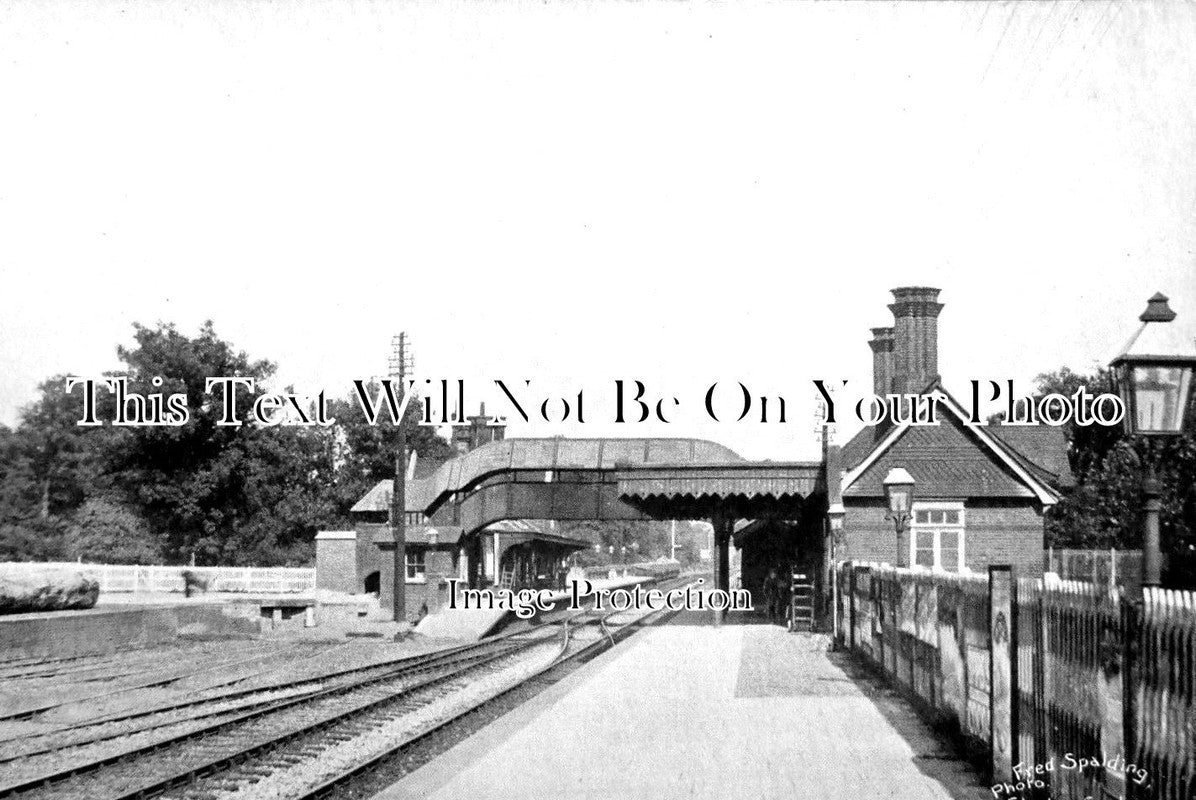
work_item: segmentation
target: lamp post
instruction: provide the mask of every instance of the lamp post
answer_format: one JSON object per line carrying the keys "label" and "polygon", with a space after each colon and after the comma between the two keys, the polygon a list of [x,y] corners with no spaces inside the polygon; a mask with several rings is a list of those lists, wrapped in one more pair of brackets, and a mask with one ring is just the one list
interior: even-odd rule
{"label": "lamp post", "polygon": [[915,481],[905,469],[898,467],[890,469],[883,482],[883,485],[888,509],[885,518],[893,521],[896,534],[897,555],[895,565],[901,567],[902,555],[901,536],[910,520],[915,486]]}
{"label": "lamp post", "polygon": [[[1138,317],[1142,323],[1110,363],[1111,376],[1126,409],[1122,422],[1125,434],[1148,436],[1148,443],[1184,433],[1189,417],[1193,371],[1196,366],[1196,337],[1171,324],[1176,316],[1164,294],[1157,293],[1150,298],[1146,310]],[[1159,526],[1162,488],[1157,476],[1155,459],[1149,451],[1154,445],[1149,443],[1142,479],[1144,522],[1143,550],[1144,556],[1143,587],[1155,587],[1161,584],[1161,552]]]}
{"label": "lamp post", "polygon": [[839,626],[838,614],[839,608],[837,560],[837,551],[840,537],[844,528],[845,510],[842,502],[831,504],[827,511],[827,516],[830,533],[830,552],[832,603],[832,647],[836,645]]}

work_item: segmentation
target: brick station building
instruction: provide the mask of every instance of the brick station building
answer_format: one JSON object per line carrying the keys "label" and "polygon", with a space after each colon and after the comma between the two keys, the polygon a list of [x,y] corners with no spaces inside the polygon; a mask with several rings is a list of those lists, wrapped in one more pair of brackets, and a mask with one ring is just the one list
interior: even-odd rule
{"label": "brick station building", "polygon": [[[411,618],[443,608],[449,600],[449,579],[460,579],[472,587],[551,588],[563,582],[564,565],[570,554],[590,546],[590,542],[558,533],[554,521],[514,519],[496,522],[472,533],[455,526],[430,524],[423,512],[429,503],[429,479],[443,463],[411,456],[405,489],[406,515],[405,570],[407,618]],[[346,593],[377,593],[384,609],[393,604],[394,540],[390,522],[393,481],[381,480],[350,509],[354,531],[323,531],[316,536],[318,587]],[[452,444],[459,455],[504,438],[504,427],[485,415],[484,405],[478,415],[467,418],[470,424],[454,429]]]}
{"label": "brick station building", "polygon": [[[835,557],[840,560],[871,561],[949,571],[985,569],[989,564],[1011,564],[1027,577],[1042,574],[1045,513],[1074,482],[1068,462],[1068,443],[1061,428],[1044,425],[967,425],[965,410],[941,385],[938,367],[938,318],[942,309],[937,288],[905,287],[892,290],[893,326],[872,329],[873,390],[876,395],[915,393],[940,396],[938,426],[900,424],[865,428],[840,448],[827,448],[828,502],[842,501],[845,511],[843,535]],[[902,467],[916,480],[912,519],[898,541],[893,522],[885,518],[887,507],[882,483],[890,469]]]}
{"label": "brick station building", "polygon": [[[747,461],[725,447],[699,440],[567,439],[503,440],[503,430],[482,412],[453,433],[458,457],[444,465],[413,462],[406,477],[408,617],[444,606],[450,577],[465,579],[471,587],[555,584],[567,555],[590,544],[559,535],[551,522],[519,518],[557,514],[563,519],[710,519],[714,529],[716,582],[727,587],[729,541],[742,550],[740,581],[756,593],[770,569],[808,573],[824,605],[831,560],[878,562],[943,571],[981,571],[993,564],[1010,564],[1024,577],[1042,574],[1045,515],[1073,483],[1063,430],[1045,425],[968,425],[966,413],[942,385],[938,369],[939,289],[905,286],[893,290],[892,326],[872,329],[874,392],[879,395],[915,393],[939,398],[938,425],[894,423],[865,428],[841,447],[826,445],[822,460],[811,462]],[[352,508],[355,531],[324,533],[317,540],[317,578],[321,586],[352,592],[374,591],[389,605],[393,547],[389,522],[391,481],[380,482]],[[912,519],[899,538],[887,517],[883,480],[892,468],[902,468],[916,480]],[[844,505],[844,528],[833,548],[827,538],[827,508],[838,503]]]}

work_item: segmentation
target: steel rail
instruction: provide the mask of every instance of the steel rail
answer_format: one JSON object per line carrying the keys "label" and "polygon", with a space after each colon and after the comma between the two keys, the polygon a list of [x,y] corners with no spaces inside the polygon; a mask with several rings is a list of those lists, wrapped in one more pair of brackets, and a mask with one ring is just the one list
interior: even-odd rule
{"label": "steel rail", "polygon": [[[509,639],[492,639],[402,660],[419,662],[401,664],[391,671],[356,682],[331,687],[300,696],[281,699],[206,727],[172,736],[162,740],[64,769],[0,786],[0,798],[12,796],[95,771],[118,762],[142,757],[149,753],[190,740],[219,733],[235,725],[246,723],[273,713],[282,712],[324,698],[366,689],[376,684],[469,661],[474,651],[497,650],[499,656],[519,648],[509,646]],[[124,732],[119,736],[135,736],[135,732]]]}
{"label": "steel rail", "polygon": [[[224,768],[237,765],[261,753],[273,750],[297,738],[314,733],[356,716],[399,701],[417,690],[425,689],[439,683],[460,678],[463,673],[484,667],[493,662],[547,641],[558,634],[554,632],[550,635],[517,640],[515,646],[497,648],[495,652],[476,657],[463,665],[443,665],[447,668],[439,674],[405,687],[383,697],[355,703],[311,722],[304,722],[283,732],[245,746],[239,746],[217,757],[210,757],[205,763],[176,768],[166,776],[154,778],[131,789],[110,794],[98,795],[109,800],[139,800],[220,771]],[[135,758],[152,757],[160,746],[131,754]],[[88,793],[87,798],[98,796]],[[497,644],[491,639],[488,644]],[[500,643],[505,645],[509,642],[505,640]],[[305,698],[302,703],[314,698]],[[219,736],[219,730],[212,733]]]}
{"label": "steel rail", "polygon": [[[571,653],[566,652],[568,642],[554,661],[521,681],[468,708],[417,733],[383,752],[370,757],[349,769],[296,796],[291,800],[323,800],[346,783],[375,768],[381,763],[394,757],[426,740],[437,733],[480,711],[489,705],[532,683],[544,683],[546,676],[585,655],[595,654],[602,642],[609,642],[606,649],[610,649],[618,642],[630,635],[631,631],[673,616],[682,610],[662,609],[649,613],[612,631],[608,628],[609,618],[627,611],[610,611],[599,618],[598,622],[605,635]],[[676,585],[689,585],[693,582],[682,581]]]}
{"label": "steel rail", "polygon": [[[629,634],[621,631],[642,625],[647,617],[657,617],[664,611],[652,612],[612,632],[608,624],[610,618],[627,610],[611,611],[597,620],[603,636],[572,653],[568,653],[574,627],[585,624],[582,619],[593,614],[592,609],[540,627],[516,630],[474,643],[317,675],[303,682],[325,682],[344,676],[383,669],[383,673],[366,679],[252,705],[252,710],[230,709],[167,722],[139,730],[118,732],[89,741],[38,752],[48,752],[125,737],[212,716],[232,716],[217,723],[119,753],[0,788],[0,798],[61,783],[79,775],[92,773],[112,764],[140,759],[184,742],[235,733],[235,727],[328,698],[350,694],[390,680],[436,671],[436,675],[416,682],[379,698],[350,704],[348,708],[310,722],[293,723],[283,733],[183,770],[117,796],[128,799],[158,793],[237,763],[355,715],[399,701],[412,693],[453,679],[553,638],[539,634],[547,627],[562,624],[560,651],[550,664],[525,679],[464,710],[328,782],[339,785],[373,764],[449,725],[552,670],[608,641],[610,647]],[[285,684],[274,683],[237,692],[90,721],[89,726],[107,724],[292,687]]]}

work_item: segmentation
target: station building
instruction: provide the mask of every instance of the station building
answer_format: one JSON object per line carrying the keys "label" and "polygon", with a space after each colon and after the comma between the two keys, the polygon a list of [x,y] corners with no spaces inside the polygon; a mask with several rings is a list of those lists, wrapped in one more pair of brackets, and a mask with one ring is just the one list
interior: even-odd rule
{"label": "station building", "polygon": [[[821,460],[808,462],[749,461],[713,442],[689,439],[504,439],[503,430],[482,412],[453,433],[457,456],[443,464],[411,464],[406,477],[408,616],[444,606],[450,576],[467,580],[472,587],[544,585],[555,582],[566,557],[590,543],[560,535],[549,520],[706,519],[713,525],[713,585],[724,589],[736,583],[752,592],[757,606],[764,605],[759,591],[769,570],[806,573],[815,586],[816,606],[825,609],[830,567],[836,561],[874,562],[943,571],[981,571],[993,564],[1010,564],[1026,577],[1042,572],[1046,513],[1073,484],[1063,430],[1045,425],[970,425],[960,404],[942,386],[938,365],[940,290],[923,286],[893,289],[892,325],[872,330],[873,390],[878,395],[915,393],[939,398],[938,425],[895,423],[865,428],[840,447],[825,440]],[[389,525],[390,481],[380,481],[352,510],[356,530],[317,539],[320,585],[347,591],[378,591],[388,604],[393,547]],[[903,468],[916,481],[912,519],[900,536],[887,516],[883,481],[891,468]],[[845,509],[843,531],[832,538],[827,511],[839,503]],[[741,550],[739,575],[730,576],[729,547]]]}
{"label": "station building", "polygon": [[[1024,576],[1036,576],[1042,573],[1046,513],[1074,483],[1068,460],[1068,443],[1062,429],[1045,425],[968,425],[965,410],[942,386],[938,368],[939,289],[907,286],[893,290],[893,326],[872,329],[873,391],[877,395],[915,393],[939,397],[938,425],[893,424],[863,429],[841,448],[827,447],[827,480],[831,503],[842,502],[845,512],[841,546],[836,551],[837,560],[870,561],[948,571],[983,570],[990,564],[1011,564]],[[912,518],[898,539],[893,522],[887,519],[883,481],[891,468],[904,468],[916,482]]]}
{"label": "station building", "polygon": [[[458,525],[432,524],[423,513],[430,501],[428,481],[445,462],[419,459],[413,452],[409,461],[406,488],[405,572],[407,617],[412,618],[441,609],[448,603],[450,578],[466,582],[469,587],[552,588],[562,585],[569,555],[592,546],[588,541],[560,533],[554,520],[503,519],[471,533]],[[316,535],[318,588],[353,594],[376,593],[384,609],[393,604],[394,540],[390,522],[393,481],[382,479],[349,510],[355,528],[350,531],[325,531]],[[485,415],[484,405],[478,415],[468,418],[470,425],[455,428],[452,444],[459,455],[504,438],[504,427]]]}

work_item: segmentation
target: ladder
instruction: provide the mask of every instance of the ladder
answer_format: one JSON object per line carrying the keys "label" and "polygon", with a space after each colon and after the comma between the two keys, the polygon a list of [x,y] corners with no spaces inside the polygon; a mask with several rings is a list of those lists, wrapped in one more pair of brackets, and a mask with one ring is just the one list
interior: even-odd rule
{"label": "ladder", "polygon": [[804,573],[794,573],[791,577],[791,587],[789,617],[789,631],[794,632],[798,631],[811,632],[813,628],[814,596],[814,587],[808,576]]}
{"label": "ladder", "polygon": [[514,584],[514,568],[503,571],[500,576],[499,585],[500,588],[512,589]]}

